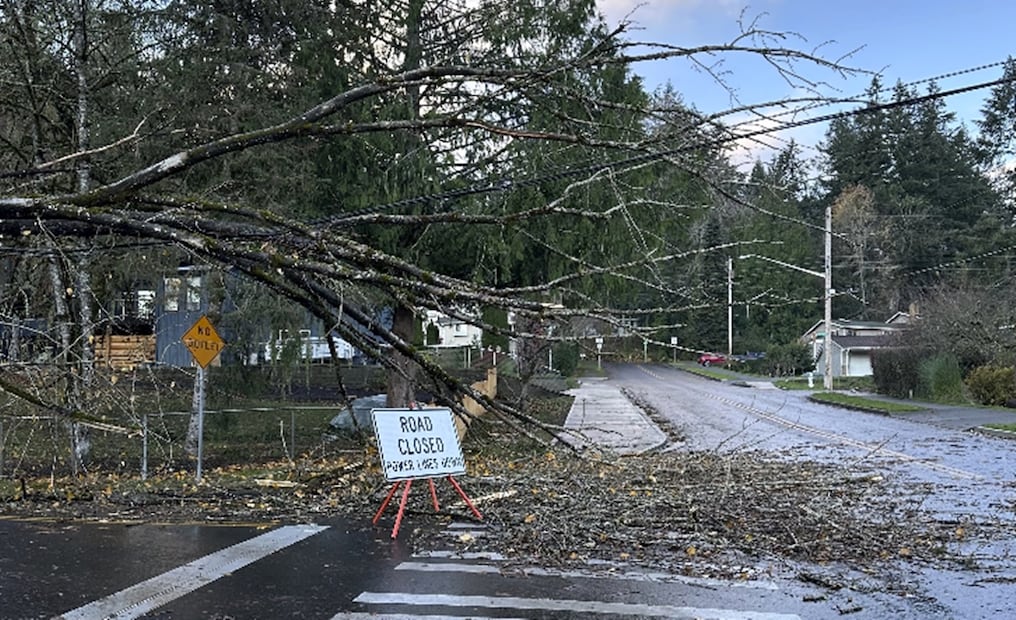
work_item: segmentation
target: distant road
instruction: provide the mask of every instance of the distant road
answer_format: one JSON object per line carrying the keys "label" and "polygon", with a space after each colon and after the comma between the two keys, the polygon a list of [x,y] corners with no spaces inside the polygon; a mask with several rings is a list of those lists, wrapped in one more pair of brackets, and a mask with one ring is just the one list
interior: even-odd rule
{"label": "distant road", "polygon": [[[877,472],[900,484],[901,491],[922,497],[922,507],[946,523],[1013,523],[1016,519],[1013,458],[1016,442],[958,428],[976,425],[962,420],[976,419],[982,412],[967,409],[968,415],[955,408],[937,408],[929,413],[888,416],[854,411],[809,401],[807,392],[756,388],[710,380],[665,365],[610,365],[609,381],[647,403],[684,435],[685,440],[670,449],[728,452],[739,451],[762,451],[774,457],[838,463],[864,472]],[[968,548],[958,540],[953,553],[972,557],[969,566],[947,565],[927,569],[921,576],[937,600],[954,607],[956,618],[992,618],[1016,608],[1016,574],[1010,559],[1016,556],[1016,528],[1014,535],[981,547]],[[1008,412],[989,412],[987,417],[994,418]]]}

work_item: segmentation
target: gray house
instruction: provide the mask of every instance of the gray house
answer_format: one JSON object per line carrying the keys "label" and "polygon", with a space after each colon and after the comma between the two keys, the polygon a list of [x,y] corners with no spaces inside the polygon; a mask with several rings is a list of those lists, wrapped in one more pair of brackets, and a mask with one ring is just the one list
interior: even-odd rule
{"label": "gray house", "polygon": [[898,312],[885,322],[859,321],[834,319],[832,323],[831,347],[826,348],[825,327],[824,321],[818,321],[800,337],[799,341],[809,347],[816,362],[816,371],[821,374],[826,367],[825,356],[832,350],[832,376],[866,376],[872,374],[871,356],[873,351],[892,346],[894,337],[907,327],[911,317],[908,313]]}
{"label": "gray house", "polygon": [[[156,342],[156,361],[162,364],[180,367],[192,366],[192,355],[182,342],[182,337],[200,317],[208,313],[209,307],[208,275],[209,271],[208,267],[182,266],[176,272],[163,277],[155,297],[155,305],[153,309],[154,331]],[[221,359],[217,358],[212,365],[218,365]]]}

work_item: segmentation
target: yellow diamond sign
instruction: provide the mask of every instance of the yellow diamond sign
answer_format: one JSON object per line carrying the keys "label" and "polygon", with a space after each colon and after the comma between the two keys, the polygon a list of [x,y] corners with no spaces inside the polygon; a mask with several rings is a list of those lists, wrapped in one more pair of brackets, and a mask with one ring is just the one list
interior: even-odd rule
{"label": "yellow diamond sign", "polygon": [[225,344],[207,317],[203,316],[182,336],[182,341],[191,353],[195,361],[204,369],[218,356]]}

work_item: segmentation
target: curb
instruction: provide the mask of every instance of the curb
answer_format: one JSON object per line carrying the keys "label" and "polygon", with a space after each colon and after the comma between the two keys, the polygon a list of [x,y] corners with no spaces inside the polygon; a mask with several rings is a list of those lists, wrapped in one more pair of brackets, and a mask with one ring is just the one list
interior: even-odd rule
{"label": "curb", "polygon": [[890,417],[892,416],[891,412],[885,410],[872,407],[867,407],[856,405],[851,405],[831,402],[815,398],[811,394],[806,398],[811,402],[818,404],[850,410],[868,413]]}
{"label": "curb", "polygon": [[1016,440],[1016,432],[999,429],[996,429],[984,426],[977,426],[971,428],[972,431],[989,436],[1011,440]]}

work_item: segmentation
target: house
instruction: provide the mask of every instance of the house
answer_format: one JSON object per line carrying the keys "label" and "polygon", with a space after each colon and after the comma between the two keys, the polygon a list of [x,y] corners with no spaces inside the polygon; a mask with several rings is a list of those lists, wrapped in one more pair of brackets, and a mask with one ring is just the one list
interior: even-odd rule
{"label": "house", "polygon": [[462,319],[444,314],[434,310],[427,310],[423,320],[424,336],[432,325],[437,331],[437,342],[426,341],[425,346],[444,347],[452,347],[479,346],[482,340],[482,329]]}
{"label": "house", "polygon": [[[836,319],[832,320],[832,376],[864,376],[872,374],[871,351],[892,346],[896,335],[905,330],[912,316],[904,312],[898,312],[885,322],[859,321]],[[826,367],[825,326],[824,321],[818,321],[800,337],[799,341],[811,349],[816,365],[816,372],[823,374]]]}
{"label": "house", "polygon": [[[210,269],[206,267],[184,265],[162,277],[154,298],[154,307],[151,311],[155,341],[155,361],[160,364],[182,367],[192,366],[192,355],[183,342],[183,335],[193,326],[196,321],[209,312]],[[211,363],[217,366],[223,361],[220,356]]]}
{"label": "house", "polygon": [[[299,358],[308,361],[331,361],[331,349],[329,345],[327,335],[318,335],[322,330],[320,326],[320,321],[311,321],[313,329],[300,329],[296,335],[291,334],[289,330],[280,329],[275,339],[264,343],[263,351],[251,353],[248,364],[257,364],[261,360],[268,362],[277,362],[284,358],[284,350],[287,344],[292,340]],[[337,358],[341,360],[352,360],[359,351],[351,344],[333,333],[333,341]]]}
{"label": "house", "polygon": [[[297,330],[279,329],[273,331],[269,323],[252,318],[243,319],[246,335],[235,334],[237,309],[234,297],[239,277],[229,272],[219,272],[208,267],[184,265],[164,276],[157,290],[153,293],[154,302],[151,314],[154,325],[154,361],[160,364],[185,367],[192,365],[192,356],[183,343],[182,336],[199,318],[209,314],[215,305],[215,312],[219,317],[218,331],[229,345],[221,356],[216,357],[212,364],[237,363],[253,365],[258,363],[279,361],[285,351],[296,359],[307,361],[331,361],[331,355],[326,329],[322,321],[305,312],[302,328]],[[333,333],[333,341],[338,359],[351,361],[361,353],[350,343]],[[372,339],[366,329],[353,325],[368,338]],[[222,297],[214,305],[210,299],[215,296]],[[222,290],[213,290],[217,286]]]}

